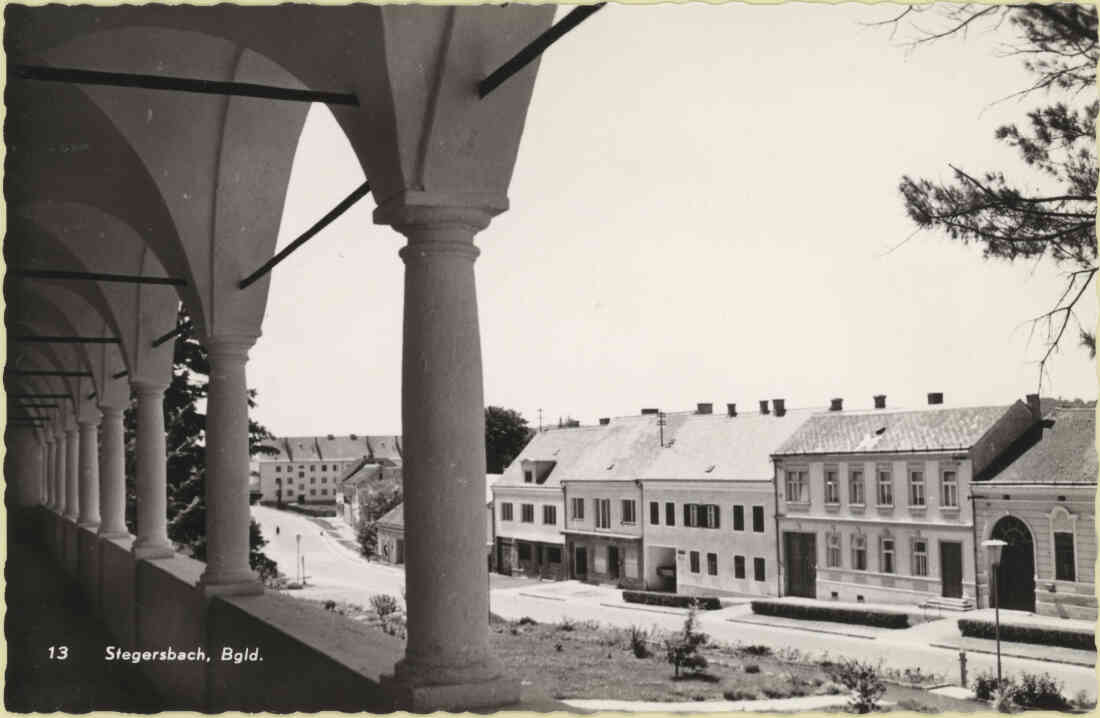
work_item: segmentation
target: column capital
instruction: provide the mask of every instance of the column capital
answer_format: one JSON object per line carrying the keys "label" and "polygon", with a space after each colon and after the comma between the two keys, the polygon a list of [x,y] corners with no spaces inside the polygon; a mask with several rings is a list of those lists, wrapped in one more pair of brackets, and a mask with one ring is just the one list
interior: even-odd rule
{"label": "column capital", "polygon": [[157,394],[162,394],[166,391],[168,384],[158,381],[143,379],[133,379],[130,383],[134,391],[139,397],[150,396]]}
{"label": "column capital", "polygon": [[112,418],[122,416],[125,410],[124,407],[118,407],[102,404],[99,407],[102,418]]}
{"label": "column capital", "polygon": [[492,218],[509,208],[507,199],[498,195],[478,193],[468,194],[453,194],[408,190],[386,200],[374,210],[374,223],[391,225],[403,234],[420,229],[462,228],[471,234],[476,234],[487,227]]}
{"label": "column capital", "polygon": [[242,334],[220,334],[205,338],[203,344],[211,358],[236,359],[240,361],[247,361],[249,351],[254,345],[260,334]]}
{"label": "column capital", "polygon": [[102,418],[102,413],[98,411],[93,414],[85,414],[77,418],[77,423],[79,427],[97,427],[100,425]]}

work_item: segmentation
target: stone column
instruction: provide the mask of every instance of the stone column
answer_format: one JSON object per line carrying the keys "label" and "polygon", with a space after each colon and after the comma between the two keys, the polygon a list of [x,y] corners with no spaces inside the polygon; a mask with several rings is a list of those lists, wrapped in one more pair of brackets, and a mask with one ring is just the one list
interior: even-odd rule
{"label": "stone column", "polygon": [[66,454],[67,444],[64,432],[59,430],[55,433],[53,470],[54,474],[55,506],[55,511],[60,516],[64,516],[66,509],[66,473],[67,467]]}
{"label": "stone column", "polygon": [[210,338],[206,343],[210,365],[208,390],[206,443],[207,567],[199,582],[205,594],[255,594],[263,592],[263,586],[249,566],[249,462],[246,366],[249,349],[257,338],[249,336],[220,336]]}
{"label": "stone column", "polygon": [[137,407],[136,465],[137,500],[137,525],[138,535],[132,547],[133,555],[139,559],[167,558],[175,554],[167,536],[166,451],[163,400],[165,385],[150,382],[134,381],[132,385],[138,398]]}
{"label": "stone column", "polygon": [[123,415],[122,409],[101,405],[102,419],[101,438],[102,446],[99,473],[101,520],[98,535],[104,538],[120,538],[130,536],[125,521],[125,457]]}
{"label": "stone column", "polygon": [[485,528],[485,457],[483,385],[474,262],[480,251],[473,244],[474,235],[487,226],[492,214],[475,208],[405,207],[392,214],[380,208],[375,220],[393,225],[409,242],[399,253],[405,264],[402,397],[404,509],[410,528],[405,539],[407,624],[408,636],[405,656],[395,667],[395,680],[404,687],[409,710],[422,711],[454,706],[466,708],[505,704],[519,700],[518,682],[504,677],[503,667],[489,650],[487,565],[484,556]]}
{"label": "stone column", "polygon": [[45,436],[46,441],[45,446],[45,465],[46,497],[46,505],[49,510],[55,510],[56,503],[53,470],[54,464],[54,441],[52,430],[47,429]]}
{"label": "stone column", "polygon": [[79,421],[79,514],[78,525],[87,528],[97,528],[100,523],[100,505],[98,432],[99,417],[89,420]]}
{"label": "stone column", "polygon": [[65,428],[66,458],[65,478],[66,492],[66,504],[65,517],[75,523],[78,519],[79,503],[79,439],[77,427],[75,421],[69,420],[73,422]]}

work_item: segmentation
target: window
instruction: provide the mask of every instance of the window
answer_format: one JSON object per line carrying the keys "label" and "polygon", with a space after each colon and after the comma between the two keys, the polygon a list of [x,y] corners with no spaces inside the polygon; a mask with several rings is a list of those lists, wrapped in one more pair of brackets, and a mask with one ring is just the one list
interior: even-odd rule
{"label": "window", "polygon": [[594,499],[594,506],[596,514],[596,528],[610,528],[610,499]]}
{"label": "window", "polygon": [[841,539],[839,533],[827,534],[826,543],[826,565],[830,568],[837,568],[841,567]]}
{"label": "window", "polygon": [[881,571],[885,573],[896,573],[895,558],[895,541],[891,538],[883,538],[881,542]]}
{"label": "window", "polygon": [[760,533],[765,533],[764,520],[764,506],[753,506],[753,532]]}
{"label": "window", "polygon": [[518,556],[520,560],[531,560],[531,545],[524,543],[517,544],[518,548]]}
{"label": "window", "polygon": [[807,472],[803,470],[786,471],[786,498],[788,502],[797,503],[808,503],[809,501],[806,478]]}
{"label": "window", "polygon": [[700,573],[700,555],[698,551],[691,551],[689,556],[690,560],[690,572],[696,574]]}
{"label": "window", "polygon": [[530,523],[534,522],[534,504],[521,504],[521,522]]}
{"label": "window", "polygon": [[851,545],[852,547],[852,568],[856,570],[867,570],[866,553],[866,537],[861,535],[856,535],[852,537]]}
{"label": "window", "polygon": [[741,505],[735,505],[733,508],[733,531],[744,531],[744,507]]}
{"label": "window", "polygon": [[954,508],[958,507],[958,492],[957,471],[953,470],[944,470],[941,475],[941,507],[946,508]]}
{"label": "window", "polygon": [[562,549],[557,547],[547,547],[546,552],[546,559],[548,563],[561,563]]}
{"label": "window", "polygon": [[316,484],[316,477],[310,477],[310,483],[312,484]]}
{"label": "window", "polygon": [[838,473],[836,469],[827,469],[825,472],[825,495],[824,500],[826,504],[839,504],[840,500],[839,495],[839,490]]}
{"label": "window", "polygon": [[548,525],[556,525],[556,506],[552,505],[543,505],[543,524]]}
{"label": "window", "polygon": [[304,479],[305,473],[304,471],[299,471],[298,476],[299,478]]}
{"label": "window", "polygon": [[745,556],[734,556],[734,577],[740,579],[744,579],[746,575]]}
{"label": "window", "polygon": [[327,478],[326,476],[322,476],[321,479],[321,483],[325,484],[326,482],[327,484]]}
{"label": "window", "polygon": [[707,553],[707,574],[713,576],[718,576],[718,558],[716,553]]}
{"label": "window", "polygon": [[276,466],[275,468],[275,472],[277,473],[281,473],[282,469],[282,467],[280,466]]}
{"label": "window", "polygon": [[584,499],[580,498],[573,498],[571,501],[571,518],[575,520],[584,520]]}
{"label": "window", "polygon": [[925,487],[924,474],[923,470],[917,469],[911,469],[909,472],[909,506],[920,507],[925,507]]}
{"label": "window", "polygon": [[621,524],[636,524],[636,502],[633,500],[621,500]]}
{"label": "window", "polygon": [[315,496],[316,494],[316,489],[311,489],[310,492],[310,496]]}
{"label": "window", "polygon": [[683,509],[683,525],[686,527],[696,527],[698,524],[698,506],[695,504],[684,504]]}
{"label": "window", "polygon": [[754,559],[754,579],[759,582],[762,582],[766,580],[766,562],[764,558],[758,557]]}
{"label": "window", "polygon": [[716,529],[720,527],[720,507],[717,505],[705,505],[706,522],[704,527],[709,528]]}
{"label": "window", "polygon": [[928,576],[928,571],[927,541],[923,540],[915,540],[913,544],[913,575],[918,576]]}
{"label": "window", "polygon": [[524,472],[524,483],[533,483],[534,477],[533,470],[527,468]]}
{"label": "window", "polygon": [[665,502],[666,526],[675,526],[675,504],[672,502]]}
{"label": "window", "polygon": [[1074,534],[1067,532],[1058,531],[1054,533],[1055,559],[1055,579],[1062,581],[1075,581]]}
{"label": "window", "polygon": [[660,525],[660,507],[659,502],[650,502],[650,525]]}
{"label": "window", "polygon": [[892,474],[890,468],[879,468],[877,472],[878,477],[877,486],[877,504],[880,506],[893,506],[893,491]]}
{"label": "window", "polygon": [[853,469],[849,471],[849,504],[853,505],[862,506],[865,504],[865,490],[864,473],[862,469]]}
{"label": "window", "polygon": [[502,521],[513,521],[513,503],[500,503],[500,516]]}
{"label": "window", "polygon": [[322,496],[326,496],[328,492],[327,493],[327,489],[323,489],[325,488],[321,489],[321,494]]}
{"label": "window", "polygon": [[316,472],[317,466],[318,465],[311,464],[310,467],[310,471],[312,472]]}

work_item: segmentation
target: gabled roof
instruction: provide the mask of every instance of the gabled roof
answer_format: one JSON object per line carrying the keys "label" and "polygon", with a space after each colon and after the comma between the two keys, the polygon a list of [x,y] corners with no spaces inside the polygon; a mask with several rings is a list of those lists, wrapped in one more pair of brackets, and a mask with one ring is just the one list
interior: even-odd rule
{"label": "gabled roof", "polygon": [[403,530],[404,526],[403,509],[403,502],[392,509],[376,522],[376,526],[399,529]]}
{"label": "gabled roof", "polygon": [[1047,414],[1039,425],[1024,435],[1007,450],[1002,460],[985,473],[993,478],[974,484],[978,488],[982,483],[1093,484],[1097,483],[1098,461],[1096,449],[1096,409],[1058,408]]}
{"label": "gabled roof", "polygon": [[614,418],[607,425],[552,429],[537,434],[506,470],[498,486],[532,485],[523,482],[522,461],[555,461],[555,466],[542,486],[560,486],[562,481],[660,479],[768,480],[773,476],[769,455],[813,414],[813,410],[787,410],[785,415],[750,413],[730,417],[724,414],[668,413],[661,428],[657,414]]}
{"label": "gabled roof", "polygon": [[814,415],[773,453],[777,456],[844,453],[887,453],[933,451],[969,450],[1009,411],[1010,405],[966,408],[932,408],[904,411],[878,410],[858,412],[825,412]]}
{"label": "gabled roof", "polygon": [[262,454],[255,456],[258,462],[282,461],[344,461],[369,456],[379,459],[387,459],[397,463],[401,462],[400,437],[389,435],[354,435],[338,436],[333,435],[317,436],[280,437],[262,443],[276,449],[278,454]]}

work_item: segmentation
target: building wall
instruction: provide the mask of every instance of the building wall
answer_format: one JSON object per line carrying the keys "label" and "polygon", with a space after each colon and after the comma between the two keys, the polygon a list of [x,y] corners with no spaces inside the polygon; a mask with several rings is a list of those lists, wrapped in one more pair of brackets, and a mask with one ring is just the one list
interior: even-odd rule
{"label": "building wall", "polygon": [[361,458],[333,460],[315,460],[311,459],[302,461],[264,460],[259,461],[261,501],[277,501],[277,489],[283,488],[282,499],[284,503],[297,502],[299,494],[305,494],[305,503],[331,503],[335,501],[335,496],[339,485],[337,481],[342,472]]}
{"label": "building wall", "polygon": [[[1036,613],[1045,615],[1092,620],[1097,619],[1097,602],[1095,594],[1095,565],[1097,554],[1095,519],[1095,486],[1007,486],[985,485],[979,483],[974,486],[975,495],[976,533],[980,542],[990,537],[996,523],[1005,516],[1013,516],[1023,521],[1029,528],[1033,544],[1035,573]],[[1060,532],[1071,528],[1074,535],[1075,581],[1061,581],[1056,579],[1054,560],[1053,534],[1056,527]],[[988,607],[991,585],[987,560],[980,558],[978,577],[981,587],[981,604]]]}
{"label": "building wall", "polygon": [[[566,547],[571,569],[575,569],[576,548],[583,547],[587,555],[587,573],[582,577],[573,572],[569,575],[595,583],[612,584],[625,588],[645,588],[643,551],[641,541],[604,536],[572,534],[568,536]],[[618,555],[617,567],[618,571],[616,576],[610,560],[610,547],[615,547]]]}
{"label": "building wall", "polygon": [[[553,544],[560,546],[564,543],[561,533],[563,526],[562,492],[559,487],[498,486],[493,487],[495,535],[515,540]],[[522,517],[522,504],[531,504],[534,509],[532,522],[523,522]],[[544,523],[544,506],[553,506],[555,510],[555,523]],[[512,520],[503,520],[501,504],[512,504]]]}
{"label": "building wall", "polygon": [[[645,584],[644,554],[641,541],[645,516],[640,485],[632,480],[614,481],[565,481],[564,501],[565,505],[564,524],[567,540],[567,560],[570,566],[570,576],[575,576],[576,548],[584,547],[587,554],[587,567],[586,580],[602,583],[611,583],[632,588],[643,588]],[[609,527],[596,527],[596,500],[609,500]],[[618,552],[619,577],[615,578],[609,564],[609,546],[615,546]],[[623,500],[633,501],[635,509],[634,521],[629,521],[623,512]],[[583,501],[583,516],[577,516],[573,511],[573,499]]]}
{"label": "building wall", "polygon": [[[676,589],[679,593],[775,596],[777,592],[778,561],[776,555],[775,510],[774,489],[771,481],[708,482],[670,481],[647,481],[644,485],[644,538],[647,556],[645,583],[648,588],[660,589],[666,582],[658,573],[658,568],[671,554],[657,550],[663,548],[674,550],[676,573]],[[687,527],[683,521],[683,506],[689,503],[719,506],[719,528]],[[763,509],[763,531],[754,531],[753,506]],[[753,561],[758,558],[764,559],[764,581],[756,581]],[[734,506],[742,506],[744,522],[741,530],[734,530]],[[717,576],[708,572],[707,554],[715,554],[717,559]],[[744,578],[736,578],[735,569],[737,555],[744,559]],[[699,553],[699,572],[691,572],[691,551]],[[658,523],[652,523],[651,502],[658,503]],[[669,525],[666,506],[673,504],[674,522]]]}
{"label": "building wall", "polygon": [[[940,544],[948,542],[961,544],[962,597],[976,600],[976,587],[971,507],[968,498],[971,479],[971,463],[964,455],[921,455],[848,456],[792,458],[786,457],[776,462],[780,516],[780,590],[786,595],[789,575],[783,535],[788,532],[815,534],[816,598],[828,600],[915,604],[943,596]],[[808,471],[809,501],[804,503],[788,501],[786,481],[788,469]],[[891,470],[893,506],[878,506],[878,468],[887,467]],[[957,507],[942,505],[942,471],[955,471]],[[910,472],[913,468],[923,472],[925,506],[910,504]],[[863,470],[864,505],[852,504],[849,478],[851,469]],[[839,502],[825,504],[825,470],[837,471]],[[927,576],[915,573],[914,542],[924,540],[926,547]],[[894,540],[894,573],[883,571],[883,539]],[[860,570],[854,566],[853,544],[860,536],[866,545],[866,569]],[[840,536],[840,565],[828,565],[829,535]]]}
{"label": "building wall", "polygon": [[377,540],[378,556],[384,561],[395,564],[404,562],[403,550],[404,530],[383,526],[377,527]]}

